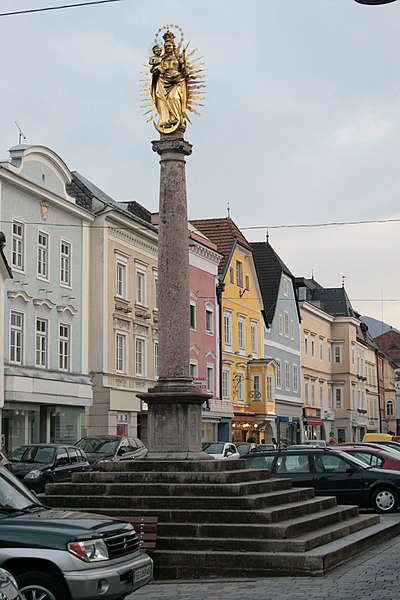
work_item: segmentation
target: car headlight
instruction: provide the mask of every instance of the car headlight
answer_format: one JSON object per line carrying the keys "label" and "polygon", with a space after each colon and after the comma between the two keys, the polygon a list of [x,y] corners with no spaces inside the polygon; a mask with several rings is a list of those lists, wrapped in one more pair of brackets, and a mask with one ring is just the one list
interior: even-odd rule
{"label": "car headlight", "polygon": [[24,479],[37,479],[42,475],[42,471],[41,471],[38,469],[34,469],[26,474],[24,477]]}
{"label": "car headlight", "polygon": [[99,540],[94,540],[77,542],[73,542],[69,543],[67,547],[70,552],[79,558],[87,562],[91,562],[107,560],[109,559],[108,552],[106,545],[102,539],[97,539]]}

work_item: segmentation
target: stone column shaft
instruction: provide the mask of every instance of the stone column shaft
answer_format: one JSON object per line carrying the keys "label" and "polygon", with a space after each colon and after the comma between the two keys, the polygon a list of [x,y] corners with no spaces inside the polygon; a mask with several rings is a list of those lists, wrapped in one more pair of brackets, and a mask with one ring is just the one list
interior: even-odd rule
{"label": "stone column shaft", "polygon": [[160,156],[160,198],[158,264],[159,299],[159,340],[160,376],[156,388],[163,387],[180,382],[184,385],[191,384],[189,369],[190,353],[189,264],[186,185],[185,168],[185,156],[191,154],[192,146],[182,139],[167,139],[153,142],[153,148]]}

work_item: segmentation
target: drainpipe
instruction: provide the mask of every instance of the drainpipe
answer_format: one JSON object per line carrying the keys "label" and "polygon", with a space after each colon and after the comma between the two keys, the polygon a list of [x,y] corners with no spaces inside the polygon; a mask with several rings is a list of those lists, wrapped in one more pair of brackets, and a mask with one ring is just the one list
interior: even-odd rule
{"label": "drainpipe", "polygon": [[222,325],[223,321],[222,316],[223,318],[222,311],[222,295],[225,288],[225,283],[218,281],[216,288],[216,296],[217,302],[219,309],[219,333],[218,331],[219,339],[218,345],[219,363],[219,397],[222,402],[222,347],[223,349],[222,340]]}

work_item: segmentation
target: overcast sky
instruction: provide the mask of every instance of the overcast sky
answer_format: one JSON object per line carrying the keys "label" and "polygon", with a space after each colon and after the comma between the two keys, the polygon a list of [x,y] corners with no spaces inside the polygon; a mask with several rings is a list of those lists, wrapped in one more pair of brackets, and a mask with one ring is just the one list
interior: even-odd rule
{"label": "overcast sky", "polygon": [[[140,81],[157,29],[170,22],[181,26],[192,48],[197,48],[205,63],[206,98],[201,117],[193,117],[184,137],[193,145],[193,154],[187,159],[188,209],[190,219],[226,217],[228,201],[231,217],[251,242],[264,240],[268,227],[270,243],[295,276],[315,277],[324,287],[339,287],[345,275],[345,285],[354,309],[400,328],[400,278],[397,271],[400,252],[400,222],[303,228],[286,228],[277,226],[339,222],[400,219],[400,0],[383,6],[364,6],[350,0],[124,0],[113,3],[0,18],[1,72],[0,117],[1,158],[8,158],[8,149],[19,142],[16,120],[26,137],[25,143],[46,145],[58,154],[71,170],[77,170],[118,201],[135,199],[152,211],[158,211],[159,164],[150,144],[158,135],[141,110]],[[80,2],[84,0],[0,0],[0,13]]]}

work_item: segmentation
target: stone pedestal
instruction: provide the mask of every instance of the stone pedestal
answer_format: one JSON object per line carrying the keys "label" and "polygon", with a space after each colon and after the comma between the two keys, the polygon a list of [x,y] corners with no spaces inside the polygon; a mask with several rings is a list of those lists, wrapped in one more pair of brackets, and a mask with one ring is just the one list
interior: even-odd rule
{"label": "stone pedestal", "polygon": [[183,139],[183,131],[179,130],[173,134],[161,135],[159,140],[153,142],[153,150],[160,155],[160,197],[158,263],[159,315],[159,361],[160,375],[156,386],[146,394],[138,396],[148,404],[148,434],[149,460],[195,460],[211,458],[206,454],[201,452],[201,405],[211,396],[203,394],[192,383],[189,370],[190,356],[189,252],[188,236],[185,159],[192,151],[192,146]]}

